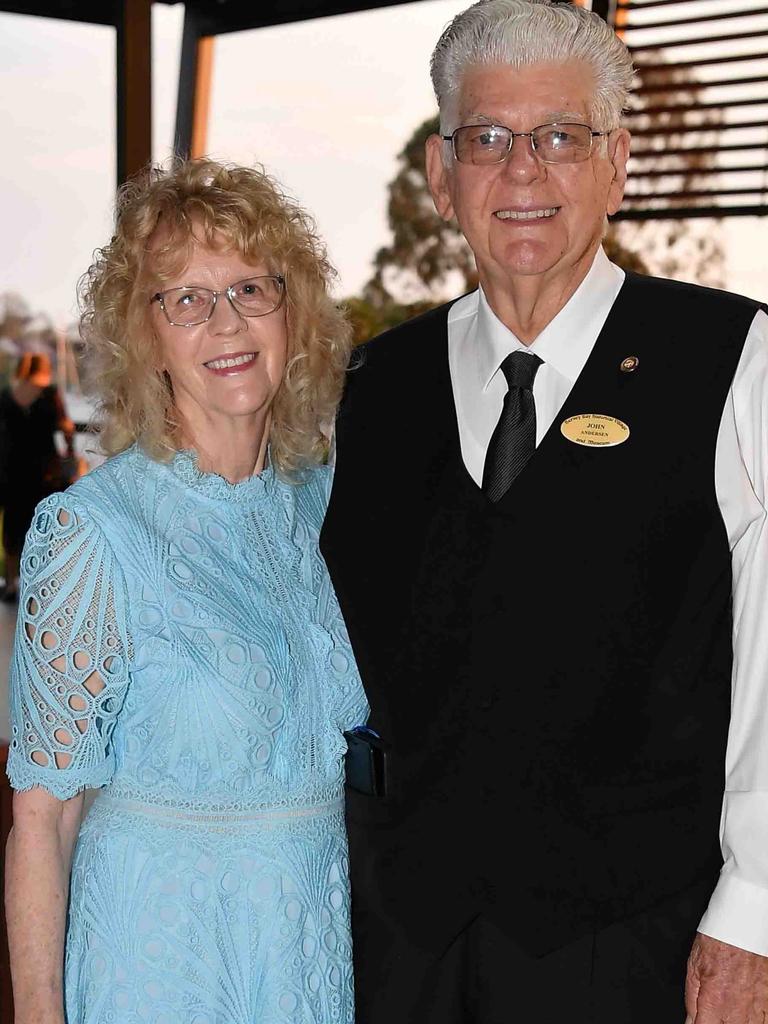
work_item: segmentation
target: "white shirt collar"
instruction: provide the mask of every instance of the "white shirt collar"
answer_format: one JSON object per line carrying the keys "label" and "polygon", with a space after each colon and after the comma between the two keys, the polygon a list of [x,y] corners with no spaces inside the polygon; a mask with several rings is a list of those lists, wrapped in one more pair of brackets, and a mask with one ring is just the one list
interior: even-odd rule
{"label": "white shirt collar", "polygon": [[626,274],[609,260],[600,247],[587,275],[567,303],[529,346],[525,346],[498,318],[491,308],[481,288],[478,292],[477,318],[474,346],[462,346],[459,355],[462,372],[473,372],[481,389],[485,392],[507,354],[519,349],[534,352],[573,385],[580,374],[609,311],[621,288]]}

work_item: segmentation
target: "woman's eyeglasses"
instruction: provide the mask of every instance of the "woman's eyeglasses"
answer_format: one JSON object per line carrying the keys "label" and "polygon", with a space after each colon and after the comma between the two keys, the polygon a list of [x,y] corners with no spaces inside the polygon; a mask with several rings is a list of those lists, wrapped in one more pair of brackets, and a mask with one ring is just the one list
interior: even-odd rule
{"label": "woman's eyeglasses", "polygon": [[182,286],[158,292],[151,297],[150,303],[158,302],[170,325],[188,327],[199,325],[208,321],[213,315],[219,296],[225,295],[235,310],[244,317],[257,317],[266,315],[276,310],[282,303],[285,292],[285,278],[280,274],[250,277],[237,282],[220,291],[194,286]]}

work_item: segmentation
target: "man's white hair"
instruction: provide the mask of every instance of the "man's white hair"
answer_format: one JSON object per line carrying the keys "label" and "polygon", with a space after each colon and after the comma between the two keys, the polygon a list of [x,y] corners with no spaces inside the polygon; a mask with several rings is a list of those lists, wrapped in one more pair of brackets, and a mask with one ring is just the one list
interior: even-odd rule
{"label": "man's white hair", "polygon": [[593,129],[605,131],[618,127],[633,79],[632,60],[627,48],[601,17],[574,4],[553,2],[549,0],[481,0],[454,17],[441,36],[431,57],[431,77],[440,110],[441,134],[450,134],[457,126],[457,101],[463,77],[467,69],[481,65],[506,65],[516,68],[537,64],[581,61],[589,67],[596,81],[591,116]]}

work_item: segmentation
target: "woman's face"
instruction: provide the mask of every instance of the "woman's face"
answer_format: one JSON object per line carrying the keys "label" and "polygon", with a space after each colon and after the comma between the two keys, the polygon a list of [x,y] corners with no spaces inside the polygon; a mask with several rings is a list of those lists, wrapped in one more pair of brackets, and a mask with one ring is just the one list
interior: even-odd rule
{"label": "woman's face", "polygon": [[[250,264],[236,251],[213,249],[195,240],[188,265],[175,278],[158,286],[157,290],[165,293],[172,288],[194,286],[220,292],[211,317],[207,322],[193,326],[180,326],[170,324],[159,302],[152,302],[151,316],[159,347],[159,364],[168,374],[172,383],[175,403],[185,425],[195,435],[222,423],[222,419],[240,420],[262,430],[269,421],[269,411],[282,381],[286,365],[287,330],[284,304],[267,315],[246,317],[236,310],[226,295],[227,287],[248,278],[271,273],[265,262]],[[170,296],[165,304],[169,314],[176,319]]]}

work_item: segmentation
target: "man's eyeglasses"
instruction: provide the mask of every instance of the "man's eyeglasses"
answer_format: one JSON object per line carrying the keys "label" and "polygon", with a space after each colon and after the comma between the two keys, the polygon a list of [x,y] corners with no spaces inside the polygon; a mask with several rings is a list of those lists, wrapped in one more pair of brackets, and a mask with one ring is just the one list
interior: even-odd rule
{"label": "man's eyeglasses", "polygon": [[266,275],[247,278],[231,285],[222,291],[215,291],[204,287],[186,286],[169,289],[151,296],[150,303],[158,302],[170,325],[188,327],[199,325],[208,321],[213,315],[218,297],[224,294],[235,310],[244,317],[257,317],[266,315],[274,311],[281,305],[285,292],[285,278],[281,275]]}
{"label": "man's eyeglasses", "polygon": [[489,165],[504,162],[511,152],[515,138],[530,138],[532,152],[544,162],[558,164],[586,161],[591,152],[594,138],[606,136],[611,133],[594,131],[587,125],[567,122],[541,125],[528,132],[515,132],[504,126],[492,124],[480,124],[461,126],[450,135],[440,137],[445,141],[451,141],[455,158],[461,163],[479,165]]}

